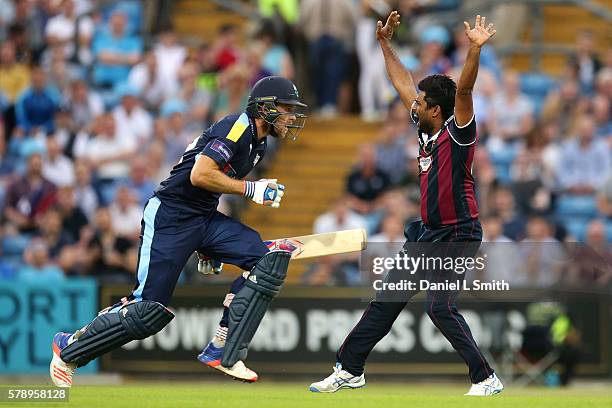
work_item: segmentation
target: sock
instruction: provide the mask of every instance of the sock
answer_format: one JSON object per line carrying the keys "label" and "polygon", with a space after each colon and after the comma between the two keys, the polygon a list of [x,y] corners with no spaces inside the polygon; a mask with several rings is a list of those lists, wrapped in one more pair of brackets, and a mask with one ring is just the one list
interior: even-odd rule
{"label": "sock", "polygon": [[225,327],[219,326],[212,341],[214,347],[219,348],[224,347],[225,345],[228,329],[229,328]]}

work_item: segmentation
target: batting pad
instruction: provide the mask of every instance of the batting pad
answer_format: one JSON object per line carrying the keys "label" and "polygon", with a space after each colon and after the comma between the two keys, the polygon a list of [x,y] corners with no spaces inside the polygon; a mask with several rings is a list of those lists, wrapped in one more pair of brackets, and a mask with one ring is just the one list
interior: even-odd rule
{"label": "batting pad", "polygon": [[284,251],[275,251],[264,255],[255,266],[247,279],[244,287],[236,294],[229,307],[228,332],[222,362],[223,367],[231,367],[239,360],[245,359],[248,347],[268,308],[271,302],[278,294],[285,280],[291,253]]}

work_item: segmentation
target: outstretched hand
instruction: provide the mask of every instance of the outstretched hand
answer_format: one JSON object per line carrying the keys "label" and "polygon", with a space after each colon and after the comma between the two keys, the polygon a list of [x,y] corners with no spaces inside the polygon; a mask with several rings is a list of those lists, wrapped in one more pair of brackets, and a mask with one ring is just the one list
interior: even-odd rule
{"label": "outstretched hand", "polygon": [[392,11],[388,17],[384,27],[380,19],[377,23],[376,34],[376,39],[379,41],[390,41],[393,35],[395,28],[400,25],[400,14],[396,11]]}
{"label": "outstretched hand", "polygon": [[472,45],[480,47],[488,41],[496,32],[492,23],[485,27],[486,17],[478,15],[477,14],[475,22],[475,26],[471,29],[469,22],[464,21],[465,33]]}

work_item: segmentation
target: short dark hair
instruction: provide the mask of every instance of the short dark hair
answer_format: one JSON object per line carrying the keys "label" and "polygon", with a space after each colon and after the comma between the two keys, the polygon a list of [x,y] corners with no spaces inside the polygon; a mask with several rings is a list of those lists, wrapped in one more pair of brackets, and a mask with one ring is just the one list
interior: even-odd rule
{"label": "short dark hair", "polygon": [[442,115],[445,120],[453,115],[454,111],[456,88],[455,82],[449,77],[445,75],[436,74],[425,77],[418,84],[418,90],[425,92],[425,100],[428,107],[432,107],[438,105],[441,107]]}

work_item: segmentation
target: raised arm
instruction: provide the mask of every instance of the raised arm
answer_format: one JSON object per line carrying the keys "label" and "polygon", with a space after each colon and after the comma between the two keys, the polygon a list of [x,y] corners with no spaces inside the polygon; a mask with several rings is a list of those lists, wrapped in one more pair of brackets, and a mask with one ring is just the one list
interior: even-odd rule
{"label": "raised arm", "polygon": [[384,27],[381,21],[377,21],[376,36],[378,40],[384,56],[385,64],[388,75],[394,87],[398,93],[404,105],[407,109],[411,109],[412,103],[417,97],[417,91],[410,71],[404,67],[391,45],[391,40],[395,28],[399,26],[400,22],[400,14],[396,11],[392,11],[389,16]]}
{"label": "raised arm", "polygon": [[457,86],[457,90],[455,100],[455,120],[457,125],[461,127],[467,125],[471,120],[473,116],[473,109],[472,92],[477,77],[481,47],[496,33],[492,23],[485,28],[485,24],[486,18],[477,14],[474,28],[471,28],[469,23],[464,21],[465,33],[470,41],[470,46]]}

